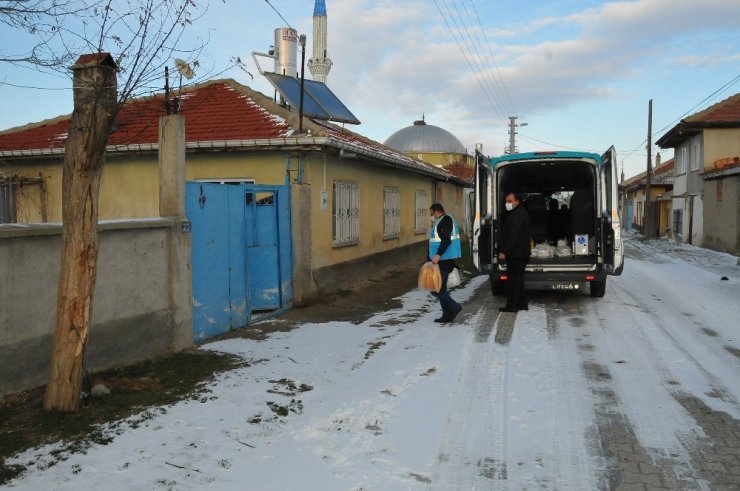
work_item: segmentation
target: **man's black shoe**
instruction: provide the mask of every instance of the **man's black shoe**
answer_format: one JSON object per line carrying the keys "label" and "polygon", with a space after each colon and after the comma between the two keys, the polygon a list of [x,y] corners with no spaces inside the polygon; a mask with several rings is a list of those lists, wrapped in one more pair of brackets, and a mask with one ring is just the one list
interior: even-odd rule
{"label": "man's black shoe", "polygon": [[500,310],[498,311],[505,312],[518,312],[518,308],[502,307],[498,309]]}
{"label": "man's black shoe", "polygon": [[462,306],[458,305],[457,309],[453,310],[455,311],[449,313],[447,317],[448,317],[448,321],[453,321],[458,314],[462,311]]}
{"label": "man's black shoe", "polygon": [[434,322],[439,323],[445,323],[449,321],[450,320],[448,315],[446,314],[444,314],[444,315],[436,319],[434,319]]}

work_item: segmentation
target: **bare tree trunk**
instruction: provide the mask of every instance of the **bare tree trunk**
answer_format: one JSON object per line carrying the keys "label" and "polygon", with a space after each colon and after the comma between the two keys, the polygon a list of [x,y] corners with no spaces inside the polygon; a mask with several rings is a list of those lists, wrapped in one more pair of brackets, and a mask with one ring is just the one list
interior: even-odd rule
{"label": "bare tree trunk", "polygon": [[112,121],[117,111],[116,95],[116,66],[109,54],[102,53],[82,56],[74,66],[74,107],[65,150],[63,177],[63,227],[61,253],[61,268],[58,287],[57,314],[49,379],[43,406],[47,410],[75,411],[79,410],[84,356],[89,336],[98,249],[98,202],[100,178]]}

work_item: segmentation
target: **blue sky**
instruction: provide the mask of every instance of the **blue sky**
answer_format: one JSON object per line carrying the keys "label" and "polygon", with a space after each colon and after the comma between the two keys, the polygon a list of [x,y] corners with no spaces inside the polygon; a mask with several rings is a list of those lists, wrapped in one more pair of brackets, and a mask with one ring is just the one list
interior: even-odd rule
{"label": "blue sky", "polygon": [[[687,112],[693,113],[740,91],[740,79],[711,97],[715,91],[740,75],[740,4],[735,0],[544,1],[446,0],[327,0],[329,38],[328,53],[334,64],[326,82],[363,123],[353,129],[380,142],[425,114],[427,122],[451,131],[470,149],[483,142],[485,154],[499,155],[508,141],[507,116],[515,115],[528,125],[520,127],[517,142],[520,151],[548,149],[580,149],[601,152],[613,143],[628,177],[644,170],[646,161],[647,110],[649,98],[654,100],[653,142]],[[274,9],[278,10],[293,27],[308,35],[310,54],[313,0],[212,0],[207,13],[192,26],[183,42],[208,38],[208,45],[199,58],[198,79],[229,77],[272,96],[272,89],[255,68],[250,52],[268,50],[275,28],[285,25]],[[0,72],[0,130],[71,112],[70,78],[5,65]],[[20,51],[27,38],[0,27],[0,45]],[[242,58],[251,77],[244,69],[228,68],[234,55]],[[662,152],[664,159],[672,156],[671,150]]]}

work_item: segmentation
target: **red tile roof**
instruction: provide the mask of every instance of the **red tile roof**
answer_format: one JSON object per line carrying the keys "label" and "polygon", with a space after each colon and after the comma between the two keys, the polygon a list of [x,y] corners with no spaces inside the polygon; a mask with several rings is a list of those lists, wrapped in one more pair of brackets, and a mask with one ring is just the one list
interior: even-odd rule
{"label": "red tile roof", "polygon": [[662,136],[656,140],[656,144],[662,148],[675,148],[688,138],[699,133],[706,128],[740,128],[740,92],[720,102],[715,104],[704,110],[683,119],[669,130]]}
{"label": "red tile roof", "polygon": [[740,92],[700,112],[694,114],[684,119],[685,122],[728,122],[736,122],[740,123]]}
{"label": "red tile roof", "polygon": [[[462,184],[469,184],[440,168],[404,154],[373,140],[330,123],[305,118],[304,127],[314,134],[297,135],[290,123],[297,127],[297,114],[276,104],[269,98],[232,80],[215,80],[182,91],[180,112],[185,118],[186,141],[188,148],[240,148],[277,145],[326,145],[356,153],[392,166]],[[130,100],[120,111],[108,143],[115,150],[138,149],[153,150],[158,142],[158,118],[165,113],[163,94]],[[12,156],[62,153],[70,124],[69,115],[0,132],[0,155]]]}
{"label": "red tile roof", "polygon": [[[228,81],[214,81],[182,91],[181,113],[186,120],[186,141],[243,140],[286,137],[293,131],[285,120],[272,114]],[[152,144],[158,142],[158,118],[165,113],[163,94],[131,100],[123,107],[115,121],[115,129],[110,136],[108,145]],[[13,129],[0,133],[0,150],[32,150],[64,147],[70,122],[69,115]]]}
{"label": "red tile roof", "polygon": [[[675,178],[674,169],[675,159],[670,159],[653,170],[651,181],[651,185],[664,186],[672,186]],[[620,185],[629,191],[643,188],[646,184],[646,180],[647,170],[626,180]]]}

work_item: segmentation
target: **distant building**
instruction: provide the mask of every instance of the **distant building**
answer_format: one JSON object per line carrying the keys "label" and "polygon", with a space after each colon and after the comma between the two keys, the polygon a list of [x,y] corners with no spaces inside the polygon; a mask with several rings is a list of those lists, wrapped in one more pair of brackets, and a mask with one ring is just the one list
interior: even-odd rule
{"label": "distant building", "polygon": [[473,160],[459,139],[448,131],[440,127],[427,124],[423,118],[412,125],[395,132],[385,141],[385,145],[405,154],[419,159],[439,167],[444,167],[451,164],[462,163],[472,167]]}
{"label": "distant building", "polygon": [[740,254],[740,94],[736,94],[702,111],[683,119],[655,142],[662,148],[673,148],[675,152],[675,179],[673,195],[673,232],[677,240],[722,251]]}
{"label": "distant building", "polygon": [[[674,158],[661,164],[660,153],[656,155],[656,164],[651,177],[651,184],[650,201],[657,207],[653,213],[657,219],[653,222],[655,226],[653,233],[658,236],[672,236],[672,194],[674,179]],[[624,228],[636,230],[641,233],[645,233],[645,211],[647,170],[624,181],[620,186],[626,208],[624,212]]]}

